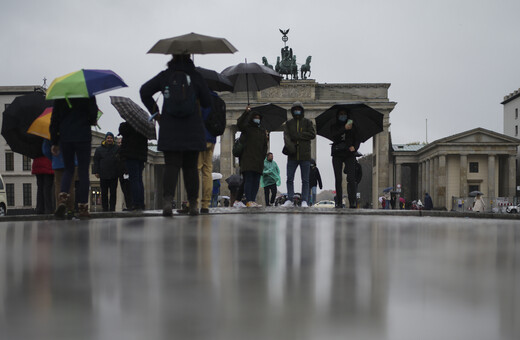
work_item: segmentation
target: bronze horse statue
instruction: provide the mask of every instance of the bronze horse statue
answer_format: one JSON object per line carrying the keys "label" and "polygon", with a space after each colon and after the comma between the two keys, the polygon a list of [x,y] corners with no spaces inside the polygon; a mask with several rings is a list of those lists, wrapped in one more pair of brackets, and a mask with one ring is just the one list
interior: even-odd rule
{"label": "bronze horse statue", "polygon": [[273,66],[269,64],[266,57],[264,56],[263,55],[262,60],[263,65],[271,69],[273,69]]}
{"label": "bronze horse statue", "polygon": [[277,57],[277,62],[275,66],[275,71],[285,76],[285,79],[289,79],[289,77],[292,79],[298,79],[298,68],[296,62],[296,55],[293,55],[291,59],[285,59],[281,61],[280,62],[280,57]]}
{"label": "bronze horse statue", "polygon": [[309,72],[309,78],[311,74],[311,70],[310,65],[312,57],[310,56],[308,56],[306,60],[306,63],[302,65],[300,69],[301,75],[301,79],[307,79],[307,77],[306,73]]}

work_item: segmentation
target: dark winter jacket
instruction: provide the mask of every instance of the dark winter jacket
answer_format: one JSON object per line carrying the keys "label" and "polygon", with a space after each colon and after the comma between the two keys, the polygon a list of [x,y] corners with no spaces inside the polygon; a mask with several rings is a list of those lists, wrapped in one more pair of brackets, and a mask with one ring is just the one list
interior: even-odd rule
{"label": "dark winter jacket", "polygon": [[[284,138],[285,146],[290,150],[295,151],[288,154],[288,160],[309,161],[311,160],[311,140],[315,139],[316,133],[314,126],[311,120],[304,118],[304,111],[303,106],[299,106],[302,108],[302,113],[300,117],[295,117],[293,113],[293,119],[286,122],[284,128]],[[295,105],[291,109],[291,114],[294,111]]]}
{"label": "dark winter jacket", "polygon": [[319,188],[322,189],[322,181],[321,176],[319,170],[316,166],[311,166],[310,170],[309,179],[309,186],[310,188],[315,187],[317,187],[319,183]]}
{"label": "dark winter jacket", "polygon": [[53,168],[52,167],[52,163],[50,159],[44,156],[40,156],[42,157],[35,158],[32,163],[32,169],[31,173],[37,175],[45,174],[46,175],[50,175],[54,174]]}
{"label": "dark winter jacket", "polygon": [[120,156],[122,161],[129,160],[137,160],[145,162],[147,161],[148,151],[148,138],[141,134],[136,130],[127,122],[122,122],[119,127],[119,134],[123,137],[119,151]]}
{"label": "dark winter jacket", "polygon": [[267,144],[268,142],[267,131],[260,123],[260,126],[251,121],[255,111],[245,111],[237,121],[238,130],[242,132],[241,138],[244,142],[244,149],[241,157],[240,158],[240,172],[251,171],[263,174],[264,162],[267,152]]}
{"label": "dark winter jacket", "polygon": [[[209,133],[205,127],[204,127],[206,142],[216,144],[216,137]],[[206,108],[201,108],[202,116],[204,121],[206,121],[208,118],[210,113],[211,113],[212,108],[211,106]],[[218,97],[218,94],[212,91],[210,91],[212,97]]]}
{"label": "dark winter jacket", "polygon": [[431,196],[427,193],[425,194],[424,203],[424,209],[427,210],[432,210],[433,208],[433,204]]}
{"label": "dark winter jacket", "polygon": [[65,99],[59,99],[54,101],[53,112],[51,117],[50,132],[52,145],[58,145],[62,142],[90,142],[92,137],[91,132],[91,126],[97,124],[97,119],[98,109],[95,97],[89,98],[75,98],[69,99],[70,107]]}
{"label": "dark winter jacket", "polygon": [[99,174],[99,179],[113,179],[118,178],[119,174],[118,172],[119,166],[119,154],[118,156],[119,147],[115,143],[110,145],[106,144],[104,140],[101,145],[96,150],[94,155],[93,170],[92,169],[93,174]]}
{"label": "dark winter jacket", "polygon": [[[196,114],[181,118],[175,117],[168,114],[162,114],[160,120],[159,136],[158,143],[158,150],[163,151],[202,151],[206,149],[206,141],[203,120],[200,111]],[[159,111],[156,103],[152,96],[156,93],[165,89],[171,76],[174,71],[182,71],[186,73],[190,76],[197,97],[199,101],[200,107],[208,107],[212,104],[209,90],[205,81],[202,77],[195,69],[193,62],[190,60],[182,60],[178,62],[172,62],[168,69],[161,72],[143,85],[140,90],[141,100],[152,115]],[[163,113],[164,111],[164,102],[163,104]]]}
{"label": "dark winter jacket", "polygon": [[[340,144],[346,146],[345,157],[354,156],[355,152],[359,149],[360,143],[359,139],[357,136],[357,128],[355,122],[350,130],[346,130],[345,127],[346,122],[341,122],[338,120],[336,120],[336,123],[331,125],[331,131],[333,143],[332,149],[334,149],[334,146]],[[352,145],[356,150],[353,152],[349,151],[348,148]]]}

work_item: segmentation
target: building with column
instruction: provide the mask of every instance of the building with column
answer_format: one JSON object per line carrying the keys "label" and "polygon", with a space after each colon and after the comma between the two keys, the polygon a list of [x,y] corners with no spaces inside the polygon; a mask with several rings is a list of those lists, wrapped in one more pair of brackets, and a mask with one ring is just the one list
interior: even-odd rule
{"label": "building with column", "polygon": [[[399,183],[402,188],[402,195],[407,199],[422,199],[427,191],[432,197],[435,209],[453,210],[453,198],[467,198],[471,191],[481,191],[487,199],[494,200],[501,198],[511,201],[516,195],[516,161],[517,149],[520,144],[520,140],[512,137],[481,128],[476,128],[426,144],[408,145],[392,145],[390,175],[392,179],[392,186],[397,187]],[[405,169],[408,176],[402,176]]]}
{"label": "building with column", "polygon": [[[502,104],[503,106],[503,119],[504,123],[503,128],[503,132],[505,135],[517,138],[520,138],[519,131],[520,119],[519,115],[520,103],[520,89],[515,91],[505,96],[504,96]],[[517,154],[516,181],[516,195],[519,196],[520,194],[520,167],[518,166],[520,158],[520,149]]]}

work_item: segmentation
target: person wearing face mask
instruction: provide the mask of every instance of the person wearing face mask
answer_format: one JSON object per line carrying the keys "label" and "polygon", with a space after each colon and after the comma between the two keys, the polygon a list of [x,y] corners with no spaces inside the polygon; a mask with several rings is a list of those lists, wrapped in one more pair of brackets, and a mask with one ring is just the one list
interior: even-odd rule
{"label": "person wearing face mask", "polygon": [[264,167],[264,160],[267,154],[268,136],[267,130],[261,125],[262,115],[252,109],[248,106],[245,111],[237,121],[238,128],[244,136],[245,143],[243,152],[240,158],[240,169],[243,176],[244,184],[244,193],[246,197],[246,207],[255,207],[260,206],[255,202],[259,188],[260,180]]}
{"label": "person wearing face mask", "polygon": [[294,102],[291,108],[293,118],[286,122],[284,128],[284,140],[285,144],[283,152],[288,156],[287,165],[287,182],[288,200],[282,205],[285,207],[290,207],[294,206],[293,200],[294,192],[294,177],[297,167],[300,167],[302,182],[302,207],[308,207],[309,195],[309,180],[311,156],[311,140],[315,139],[316,135],[315,129],[312,121],[304,117],[304,108],[302,102]]}
{"label": "person wearing face mask", "polygon": [[335,177],[336,201],[336,208],[343,208],[342,200],[343,194],[342,190],[343,168],[343,164],[345,164],[345,172],[347,175],[347,188],[349,204],[349,208],[356,208],[357,183],[355,173],[356,159],[355,154],[359,147],[360,143],[356,135],[357,131],[355,122],[349,118],[347,109],[339,109],[336,115],[336,122],[331,127],[332,136],[333,142],[331,150],[333,168]]}

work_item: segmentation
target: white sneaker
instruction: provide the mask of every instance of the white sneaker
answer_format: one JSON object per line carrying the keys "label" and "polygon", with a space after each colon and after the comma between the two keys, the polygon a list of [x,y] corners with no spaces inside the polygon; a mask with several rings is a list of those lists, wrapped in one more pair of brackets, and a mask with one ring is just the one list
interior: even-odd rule
{"label": "white sneaker", "polygon": [[284,207],[294,207],[294,203],[292,201],[288,200],[281,206]]}
{"label": "white sneaker", "polygon": [[306,201],[302,201],[301,206],[301,207],[305,208],[309,206],[308,205]]}
{"label": "white sneaker", "polygon": [[235,204],[234,202],[233,207],[239,208],[243,208],[247,206],[242,202],[240,201],[235,201]]}

